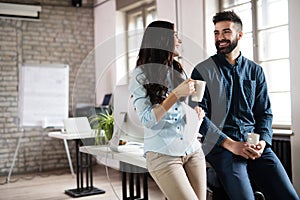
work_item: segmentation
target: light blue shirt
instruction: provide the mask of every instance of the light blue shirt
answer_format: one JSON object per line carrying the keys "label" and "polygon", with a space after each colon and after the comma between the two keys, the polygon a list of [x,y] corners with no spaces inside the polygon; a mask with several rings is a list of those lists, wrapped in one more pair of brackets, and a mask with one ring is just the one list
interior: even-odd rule
{"label": "light blue shirt", "polygon": [[[145,79],[145,75],[143,73],[141,76],[142,71],[140,68],[136,68],[132,73],[129,85],[129,90],[133,97],[133,102],[140,120],[144,127],[144,153],[150,151],[172,156],[183,156],[188,155],[200,149],[200,144],[196,137],[191,138],[189,134],[184,134],[184,130],[186,125],[185,118],[185,112],[181,103],[177,101],[168,111],[161,120],[157,121],[152,107],[159,106],[160,105],[152,105],[149,95],[146,98],[146,90],[142,84]],[[169,85],[169,92],[172,88],[171,82]],[[168,79],[170,83],[170,78],[168,78]]]}

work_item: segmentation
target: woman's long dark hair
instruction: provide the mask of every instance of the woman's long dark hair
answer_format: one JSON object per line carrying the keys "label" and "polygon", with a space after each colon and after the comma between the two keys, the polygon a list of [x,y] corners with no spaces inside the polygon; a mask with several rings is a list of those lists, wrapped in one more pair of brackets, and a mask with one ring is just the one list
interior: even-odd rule
{"label": "woman's long dark hair", "polygon": [[183,80],[182,73],[183,73],[183,69],[180,63],[173,59],[174,55],[173,53],[174,49],[174,24],[166,21],[155,21],[150,23],[146,29],[143,38],[137,61],[136,66],[141,68],[146,78],[142,83],[145,88],[147,92],[146,96],[149,96],[152,104],[159,104],[165,99],[168,92],[168,83],[167,76],[169,70],[171,74],[172,83],[174,88],[178,86]]}

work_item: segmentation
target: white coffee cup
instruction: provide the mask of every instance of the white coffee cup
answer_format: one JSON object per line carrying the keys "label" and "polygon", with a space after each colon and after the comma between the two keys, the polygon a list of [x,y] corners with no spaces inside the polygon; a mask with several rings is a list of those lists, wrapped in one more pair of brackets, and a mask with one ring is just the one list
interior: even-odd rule
{"label": "white coffee cup", "polygon": [[248,133],[247,137],[247,141],[248,145],[252,145],[250,144],[257,145],[259,143],[260,135],[255,133]]}
{"label": "white coffee cup", "polygon": [[201,102],[204,94],[206,83],[205,81],[195,80],[195,88],[196,94],[192,95],[192,96],[191,100],[197,102]]}

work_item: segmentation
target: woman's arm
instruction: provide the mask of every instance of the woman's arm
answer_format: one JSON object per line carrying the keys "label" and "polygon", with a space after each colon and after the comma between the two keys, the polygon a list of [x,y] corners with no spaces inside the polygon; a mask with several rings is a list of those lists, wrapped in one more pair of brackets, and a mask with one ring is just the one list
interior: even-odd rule
{"label": "woman's arm", "polygon": [[156,118],[156,121],[159,121],[167,112],[176,102],[180,97],[190,96],[191,95],[195,94],[194,80],[190,79],[187,79],[174,89],[172,91],[168,96],[160,105],[153,108],[154,113]]}

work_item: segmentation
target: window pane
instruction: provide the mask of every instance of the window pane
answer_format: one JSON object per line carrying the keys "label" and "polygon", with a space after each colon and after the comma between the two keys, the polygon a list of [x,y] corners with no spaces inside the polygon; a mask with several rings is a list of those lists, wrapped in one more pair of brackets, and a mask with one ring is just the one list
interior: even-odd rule
{"label": "window pane", "polygon": [[[254,61],[261,64],[265,73],[274,116],[273,124],[287,125],[291,125],[291,110],[290,87],[290,74],[289,51],[288,4],[288,0],[219,0],[221,10],[233,10],[241,17],[244,26],[243,29],[244,34],[241,43],[241,50],[243,55],[250,59],[253,59],[257,52],[258,57]],[[257,16],[252,17],[252,7],[251,1],[257,3],[252,5],[256,6]],[[253,38],[257,38],[257,48],[253,48]],[[257,19],[257,22],[252,22],[252,19]],[[253,30],[253,25],[258,30]]]}
{"label": "window pane", "polygon": [[141,29],[137,30],[139,29],[132,31],[128,32],[128,49],[129,51],[136,50],[140,47],[140,43],[142,39],[143,33],[143,29]]}
{"label": "window pane", "polygon": [[250,0],[223,0],[222,3],[223,8],[226,9],[226,8],[235,6],[241,4],[248,2],[250,2]]}
{"label": "window pane", "polygon": [[262,61],[273,59],[281,58],[285,58],[289,57],[289,38],[288,27],[286,26],[284,27],[283,27],[271,29],[264,31],[259,32],[258,36],[259,40],[258,42],[259,44],[259,60]]}
{"label": "window pane", "polygon": [[156,14],[157,16],[156,10],[149,10],[146,17],[146,26],[148,26],[152,21],[156,20]]}
{"label": "window pane", "polygon": [[128,52],[129,66],[129,70],[133,69],[135,67],[135,63],[134,63],[136,59],[138,54],[138,50],[140,46],[140,43],[142,39],[142,35],[143,29],[139,31],[139,30],[132,31],[128,33]]}
{"label": "window pane", "polygon": [[290,72],[289,61],[288,59],[285,59],[281,60],[261,63],[262,68],[263,67],[266,77],[268,85],[269,92],[290,91]]}
{"label": "window pane", "polygon": [[154,20],[156,19],[156,11],[155,7],[149,7],[151,8],[147,8],[146,15],[147,16],[144,16],[142,11],[141,10],[137,12],[129,14],[128,17],[128,58],[127,56],[129,66],[128,67],[129,71],[135,68],[138,53],[141,43],[144,31],[144,17],[146,22],[145,26],[146,26]]}
{"label": "window pane", "polygon": [[291,123],[291,109],[290,92],[286,92],[282,93],[272,93],[268,94],[270,95],[271,104],[273,115],[273,124],[277,124],[290,125]]}
{"label": "window pane", "polygon": [[129,71],[133,70],[135,68],[136,64],[137,57],[138,51],[137,51],[133,53],[129,53],[128,59],[130,60],[128,60],[129,66]]}
{"label": "window pane", "polygon": [[258,28],[261,29],[269,27],[272,27],[280,25],[288,24],[288,0],[258,0],[257,4],[258,6]]}
{"label": "window pane", "polygon": [[241,18],[243,25],[243,33],[252,32],[252,18],[251,7],[251,3],[247,3],[239,6],[227,8],[226,10],[234,10],[235,13]]}

